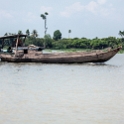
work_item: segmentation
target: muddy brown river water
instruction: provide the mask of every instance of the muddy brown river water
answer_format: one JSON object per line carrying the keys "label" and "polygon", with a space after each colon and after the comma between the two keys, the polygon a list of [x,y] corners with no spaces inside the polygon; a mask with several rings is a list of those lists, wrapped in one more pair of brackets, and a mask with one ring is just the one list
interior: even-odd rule
{"label": "muddy brown river water", "polygon": [[117,54],[116,56],[104,64],[103,63],[71,64],[59,64],[27,63],[12,63],[0,62],[0,124],[123,124],[124,122],[124,54]]}

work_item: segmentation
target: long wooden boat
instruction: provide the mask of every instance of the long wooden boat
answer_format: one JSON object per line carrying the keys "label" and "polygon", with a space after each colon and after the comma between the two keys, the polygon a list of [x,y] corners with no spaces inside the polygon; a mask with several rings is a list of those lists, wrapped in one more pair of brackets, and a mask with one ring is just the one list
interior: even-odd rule
{"label": "long wooden boat", "polygon": [[[38,47],[18,47],[19,38],[22,37],[27,37],[24,35],[17,36],[17,35],[11,37],[18,37],[16,43],[16,47],[13,47],[11,52],[3,52],[1,49],[0,55],[1,61],[14,62],[34,62],[51,63],[78,63],[95,62],[104,62],[110,59],[122,48],[121,46],[117,48],[104,51],[103,50],[99,50],[90,52],[82,52],[64,53],[44,53],[42,52],[42,48]],[[2,37],[3,41],[5,41],[3,40],[9,37]]]}

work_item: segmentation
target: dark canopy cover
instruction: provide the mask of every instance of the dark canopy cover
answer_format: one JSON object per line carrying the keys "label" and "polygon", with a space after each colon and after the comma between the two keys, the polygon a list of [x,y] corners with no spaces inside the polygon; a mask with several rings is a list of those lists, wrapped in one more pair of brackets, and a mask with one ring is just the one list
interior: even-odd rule
{"label": "dark canopy cover", "polygon": [[18,38],[22,37],[26,37],[27,35],[22,34],[20,35],[13,35],[0,37],[0,39],[6,39],[11,38],[15,38],[20,37]]}

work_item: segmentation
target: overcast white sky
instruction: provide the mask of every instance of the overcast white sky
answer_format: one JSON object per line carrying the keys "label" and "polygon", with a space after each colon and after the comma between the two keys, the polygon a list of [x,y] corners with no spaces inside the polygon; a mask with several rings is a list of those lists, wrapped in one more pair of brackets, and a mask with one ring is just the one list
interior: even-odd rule
{"label": "overcast white sky", "polygon": [[17,33],[19,29],[20,31],[21,29],[24,34],[27,29],[29,29],[31,33],[34,28],[38,31],[39,37],[43,37],[44,33],[44,22],[40,16],[42,14],[45,12],[49,13],[47,20],[47,25],[48,29],[47,33],[51,35],[52,37],[54,31],[59,29],[61,31],[63,39],[68,37],[68,32],[69,28],[72,31],[71,36],[72,38],[77,37],[82,38],[80,37],[93,38],[98,37],[100,38],[112,36],[119,37],[118,33],[120,29],[121,30],[124,31],[124,0],[65,0],[67,1],[61,0],[0,0],[0,36],[3,36],[6,32],[11,33]]}

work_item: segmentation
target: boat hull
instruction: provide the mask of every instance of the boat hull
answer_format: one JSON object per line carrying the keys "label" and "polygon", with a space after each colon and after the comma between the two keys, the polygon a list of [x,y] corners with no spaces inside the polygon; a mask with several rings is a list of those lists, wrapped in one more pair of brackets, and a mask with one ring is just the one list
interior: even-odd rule
{"label": "boat hull", "polygon": [[100,51],[90,52],[84,52],[68,53],[43,53],[36,51],[29,51],[28,54],[24,54],[23,52],[18,52],[16,55],[14,54],[1,53],[0,55],[1,61],[14,62],[34,62],[51,63],[78,63],[95,62],[104,62],[112,58],[121,48],[122,47],[120,47],[116,49],[112,49],[108,51],[104,52],[99,50]]}

